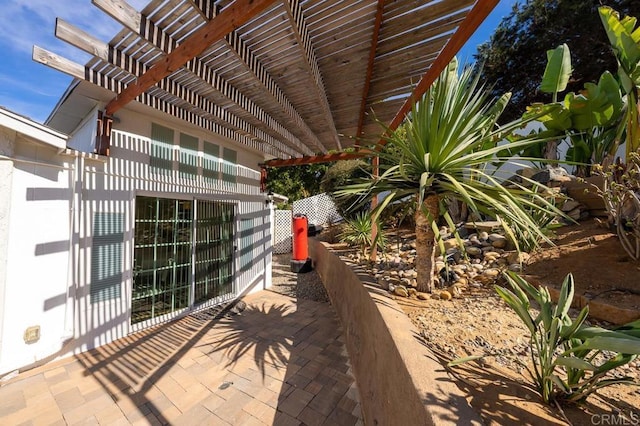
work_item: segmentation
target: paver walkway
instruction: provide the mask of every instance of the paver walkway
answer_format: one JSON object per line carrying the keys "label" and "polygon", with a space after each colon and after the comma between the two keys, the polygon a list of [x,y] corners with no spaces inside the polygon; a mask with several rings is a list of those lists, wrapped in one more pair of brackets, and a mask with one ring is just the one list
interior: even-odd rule
{"label": "paver walkway", "polygon": [[292,298],[267,291],[244,297],[247,307],[243,312],[216,318],[213,310],[191,315],[170,324],[146,330],[79,356],[52,363],[23,373],[0,387],[0,425],[41,424],[85,424],[260,425],[264,424],[285,425],[362,425],[358,396],[343,341],[341,328],[330,304]]}

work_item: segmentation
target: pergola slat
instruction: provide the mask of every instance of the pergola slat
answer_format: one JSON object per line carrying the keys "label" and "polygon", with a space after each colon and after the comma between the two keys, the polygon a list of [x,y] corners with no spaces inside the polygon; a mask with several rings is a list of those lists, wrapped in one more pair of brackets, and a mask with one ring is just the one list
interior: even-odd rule
{"label": "pergola slat", "polygon": [[208,0],[151,0],[141,13],[122,0],[92,0],[93,4],[122,24],[123,28],[111,41],[105,43],[61,20],[56,23],[56,36],[94,56],[84,67],[44,51],[34,48],[34,60],[49,64],[78,78],[106,88],[115,94],[104,112],[108,117],[134,99],[188,119],[236,138],[238,142],[263,149],[266,156],[277,156],[285,161],[273,161],[270,165],[327,160],[327,150],[361,144],[359,140],[380,141],[382,128],[378,122],[394,128],[402,121],[410,106],[424,91],[495,5],[497,0]]}
{"label": "pergola slat", "polygon": [[[192,91],[170,79],[162,79],[156,86],[162,90],[193,105],[216,119],[249,133],[266,143],[275,147],[280,151],[294,157],[298,156],[297,152],[258,128],[233,115],[227,110],[219,107],[204,96]],[[147,66],[138,62],[125,53],[116,48],[89,36],[83,31],[59,19],[56,26],[56,36],[70,44],[118,67],[134,77],[148,71]]]}
{"label": "pergola slat", "polygon": [[283,0],[286,12],[299,48],[302,54],[307,73],[311,77],[314,84],[310,91],[316,94],[325,122],[333,134],[333,138],[337,149],[342,149],[327,96],[323,80],[315,54],[315,51],[310,38],[302,9],[298,0]]}
{"label": "pergola slat", "polygon": [[191,35],[188,40],[178,46],[164,59],[153,67],[120,93],[106,107],[106,114],[111,115],[149,88],[206,50],[210,44],[224,37],[235,28],[244,23],[271,5],[276,0],[237,0],[211,21]]}
{"label": "pergola slat", "polygon": [[[185,64],[185,68],[198,77],[206,84],[256,117],[279,135],[278,138],[286,142],[300,154],[307,155],[315,153],[306,146],[287,129],[269,115],[208,67],[201,62],[198,58],[194,58]],[[170,53],[177,45],[176,41],[143,14],[141,14],[140,19],[128,21],[132,25],[135,21],[140,23],[138,27],[128,27],[139,34],[149,41],[164,53]],[[102,9],[105,0],[93,0],[95,5]],[[123,0],[117,1],[122,4],[126,4]],[[127,22],[120,22],[124,25],[128,25]]]}
{"label": "pergola slat", "polygon": [[[460,26],[445,46],[443,50],[425,73],[411,94],[405,101],[388,127],[389,131],[393,131],[402,123],[413,104],[423,96],[426,91],[450,62],[465,42],[484,20],[497,4],[499,0],[481,0],[474,6]],[[328,162],[374,155],[376,151],[386,144],[384,136],[379,141],[375,151],[363,150],[356,153],[347,153],[309,157],[286,160],[273,160],[265,162],[262,166],[269,167],[277,167]]]}
{"label": "pergola slat", "polygon": [[[189,122],[241,144],[256,150],[267,152],[274,156],[283,155],[281,151],[264,143],[257,142],[256,140],[235,131],[212,120],[176,105],[150,93],[144,92],[135,99],[143,104]],[[81,79],[113,92],[124,90],[127,84],[103,73],[78,64],[40,47],[34,45],[33,54],[33,60],[76,78]]]}

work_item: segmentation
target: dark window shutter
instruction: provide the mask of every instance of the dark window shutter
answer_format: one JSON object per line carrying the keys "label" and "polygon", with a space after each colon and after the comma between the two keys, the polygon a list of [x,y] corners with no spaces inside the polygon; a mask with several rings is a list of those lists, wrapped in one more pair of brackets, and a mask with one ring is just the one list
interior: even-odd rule
{"label": "dark window shutter", "polygon": [[219,179],[219,175],[220,165],[219,167],[220,150],[219,146],[211,143],[205,142],[203,149],[204,153],[203,164],[203,176],[207,179],[212,181]]}
{"label": "dark window shutter", "polygon": [[227,148],[223,148],[223,181],[228,183],[235,184],[236,182],[237,172],[236,168],[237,162],[237,152]]}
{"label": "dark window shutter", "polygon": [[93,303],[120,298],[123,268],[124,224],[124,213],[95,213],[93,219],[93,234],[91,268],[90,297],[91,303]]}
{"label": "dark window shutter", "polygon": [[179,169],[182,177],[195,178],[198,174],[198,138],[182,133],[180,135],[180,158]]}
{"label": "dark window shutter", "polygon": [[171,173],[173,166],[173,148],[174,130],[152,123],[151,148],[151,152],[150,165],[153,172],[166,175]]}

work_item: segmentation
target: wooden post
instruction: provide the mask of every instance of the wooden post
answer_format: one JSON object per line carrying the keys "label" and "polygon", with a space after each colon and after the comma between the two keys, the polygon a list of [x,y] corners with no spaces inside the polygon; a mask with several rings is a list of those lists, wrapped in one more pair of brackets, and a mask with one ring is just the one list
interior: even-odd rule
{"label": "wooden post", "polygon": [[[376,180],[379,175],[379,157],[375,155],[372,159],[372,169],[373,176]],[[372,243],[376,237],[378,232],[378,228],[377,223],[372,221],[372,230],[371,235]],[[377,258],[377,245],[374,243],[372,247],[370,259],[371,261],[375,262]],[[371,212],[376,208],[378,204],[378,198],[375,194],[371,201]]]}
{"label": "wooden post", "polygon": [[97,132],[96,137],[95,152],[99,155],[109,156],[110,150],[110,139],[113,120],[112,118],[103,113],[103,111],[98,111],[97,124]]}

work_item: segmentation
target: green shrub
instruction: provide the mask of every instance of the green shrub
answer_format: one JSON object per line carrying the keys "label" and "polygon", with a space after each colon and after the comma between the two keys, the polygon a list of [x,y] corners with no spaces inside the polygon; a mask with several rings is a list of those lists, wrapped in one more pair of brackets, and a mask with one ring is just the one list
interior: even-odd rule
{"label": "green shrub", "polygon": [[[536,288],[515,273],[508,273],[506,277],[513,291],[496,285],[496,290],[502,299],[516,312],[531,334],[530,345],[533,368],[528,370],[544,402],[549,403],[556,401],[578,402],[584,400],[592,393],[603,387],[619,383],[636,384],[631,377],[607,378],[606,375],[609,371],[633,361],[640,352],[640,320],[612,330],[584,325],[588,312],[588,306],[582,309],[577,318],[572,320],[568,314],[574,295],[574,284],[572,274],[567,275],[562,285],[557,306],[552,303],[548,289],[544,287]],[[540,312],[536,315],[532,315],[529,297],[539,305]]]}
{"label": "green shrub", "polygon": [[339,239],[341,242],[345,242],[352,246],[358,246],[362,251],[363,256],[366,252],[367,248],[371,248],[375,243],[379,249],[383,249],[386,244],[386,237],[382,228],[378,226],[377,234],[375,240],[372,240],[372,220],[369,212],[359,212],[352,218],[346,220],[345,226],[343,232],[339,235]]}

